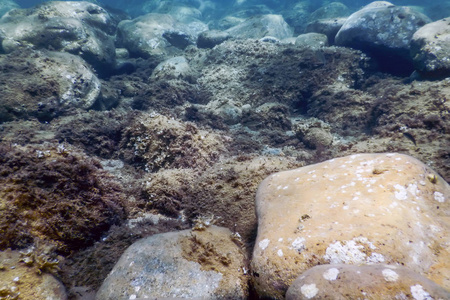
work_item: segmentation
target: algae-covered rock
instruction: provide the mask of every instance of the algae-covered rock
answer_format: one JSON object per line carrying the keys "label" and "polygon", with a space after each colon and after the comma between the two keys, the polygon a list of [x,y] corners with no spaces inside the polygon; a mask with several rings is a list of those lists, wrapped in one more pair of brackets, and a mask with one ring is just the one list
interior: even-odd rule
{"label": "algae-covered rock", "polygon": [[120,186],[105,173],[98,162],[66,144],[49,144],[23,147],[0,144],[0,249],[12,248],[19,249],[35,244],[37,240],[43,240],[55,246],[57,251],[65,253],[82,248],[94,242],[113,224],[119,222],[124,215],[122,207],[123,196],[120,191]]}
{"label": "algae-covered rock", "polygon": [[42,121],[49,121],[62,114],[67,114],[77,108],[86,110],[92,107],[100,95],[101,83],[88,64],[79,57],[68,53],[46,51],[18,50],[7,55],[0,55],[0,82],[3,87],[0,91],[0,123],[18,118],[23,119],[35,117]]}
{"label": "algae-covered rock", "polygon": [[162,168],[179,168],[194,167],[201,168],[210,165],[219,159],[221,155],[226,150],[225,146],[230,142],[227,138],[218,134],[199,129],[195,125],[188,123],[156,113],[140,114],[131,125],[126,129],[121,143],[122,147],[121,151],[124,158],[129,162],[140,165],[149,172],[158,170]]}
{"label": "algae-covered rock", "polygon": [[376,264],[380,263],[405,265],[415,272],[422,274],[446,288],[450,287],[449,276],[449,235],[450,225],[448,221],[450,186],[435,172],[414,158],[399,154],[362,154],[339,158],[294,170],[273,174],[262,182],[256,195],[256,207],[258,219],[258,233],[252,259],[252,268],[256,289],[261,296],[281,299],[295,278],[313,266],[330,263],[358,264]]}
{"label": "algae-covered rock", "polygon": [[246,267],[245,256],[241,250],[233,241],[231,231],[220,227],[212,226],[201,230],[194,231],[188,230],[159,234],[137,241],[126,250],[99,290],[96,297],[97,300],[128,299],[155,297],[195,298],[195,297],[211,299],[245,299],[248,295],[248,281]]}

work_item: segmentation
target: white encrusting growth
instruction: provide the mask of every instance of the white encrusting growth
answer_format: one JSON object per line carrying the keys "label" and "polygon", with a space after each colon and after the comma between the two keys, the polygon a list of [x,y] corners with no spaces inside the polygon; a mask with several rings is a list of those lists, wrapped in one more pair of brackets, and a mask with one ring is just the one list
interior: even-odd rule
{"label": "white encrusting growth", "polygon": [[336,268],[330,268],[323,274],[323,278],[327,280],[332,281],[336,280],[339,273],[339,270]]}
{"label": "white encrusting growth", "polygon": [[301,287],[301,292],[306,298],[310,299],[316,296],[319,290],[318,289],[315,284],[306,284]]}
{"label": "white encrusting growth", "polygon": [[269,239],[265,239],[259,242],[259,247],[263,250],[265,250],[269,244],[270,242],[270,240]]}
{"label": "white encrusting growth", "polygon": [[302,251],[306,248],[304,244],[305,240],[305,238],[301,237],[297,237],[292,243],[292,248],[296,250],[296,251],[300,253]]}
{"label": "white encrusting growth", "polygon": [[425,291],[421,285],[417,284],[418,285],[411,286],[411,293],[414,299],[417,300],[433,300],[433,299],[429,293]]}
{"label": "white encrusting growth", "polygon": [[445,198],[443,194],[444,193],[436,192],[438,191],[434,192],[434,199],[439,202],[441,203],[445,202]]}
{"label": "white encrusting growth", "polygon": [[401,200],[406,200],[407,198],[407,193],[406,188],[398,184],[397,184],[393,186],[397,190],[393,192],[395,193],[394,194],[396,198],[396,199]]}
{"label": "white encrusting growth", "polygon": [[386,281],[393,282],[397,281],[397,280],[399,277],[399,275],[394,271],[390,269],[384,269],[382,272],[383,276]]}

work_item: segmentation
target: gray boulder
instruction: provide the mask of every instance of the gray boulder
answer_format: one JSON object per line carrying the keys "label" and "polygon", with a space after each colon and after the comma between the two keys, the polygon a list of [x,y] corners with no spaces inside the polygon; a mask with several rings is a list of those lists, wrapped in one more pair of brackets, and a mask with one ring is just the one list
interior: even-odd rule
{"label": "gray boulder", "polygon": [[413,33],[430,21],[428,17],[407,7],[403,7],[391,5],[384,1],[382,2],[375,2],[352,14],[343,25],[335,37],[335,41],[336,45],[345,46],[365,51],[378,58],[382,68],[388,71],[396,73],[401,72],[409,72],[413,70],[412,63],[409,56],[409,46]]}
{"label": "gray boulder", "polygon": [[29,47],[35,49],[45,49],[66,52],[79,55],[94,67],[100,75],[114,67],[115,55],[114,37],[117,23],[111,18],[108,12],[99,6],[88,2],[82,1],[65,2],[61,1],[47,2],[30,9],[18,9],[10,11],[0,19],[0,33],[1,51],[8,53],[22,47]]}
{"label": "gray boulder", "polygon": [[310,23],[306,26],[305,33],[310,33],[312,32],[324,34],[328,37],[328,40],[330,44],[334,44],[335,42],[335,37],[338,32],[341,28],[347,19],[348,18],[333,18],[331,19],[322,19],[314,21]]}
{"label": "gray boulder", "polygon": [[150,78],[152,80],[161,80],[182,79],[186,79],[192,76],[193,72],[190,67],[188,62],[184,56],[176,56],[178,57],[173,57],[166,60],[158,64],[155,69],[154,69]]}
{"label": "gray boulder", "polygon": [[338,2],[332,2],[330,3],[325,5],[310,14],[309,21],[311,22],[316,20],[325,19],[337,18],[349,16],[350,15],[350,11],[348,7],[342,3]]}
{"label": "gray boulder", "polygon": [[217,45],[218,45],[231,38],[230,34],[226,32],[215,30],[209,30],[203,32],[199,34],[197,41],[197,47],[200,48],[212,48]]}
{"label": "gray boulder", "polygon": [[429,77],[443,77],[450,76],[450,18],[446,18],[435,22],[427,24],[414,33],[411,42],[411,55],[416,69],[422,76]]}
{"label": "gray boulder", "polygon": [[99,96],[101,84],[87,63],[79,57],[68,53],[60,52],[52,52],[44,50],[36,51],[26,49],[16,51],[7,55],[0,55],[0,82],[2,86],[0,90],[0,123],[18,118],[36,117],[42,121],[48,121],[61,114],[67,113],[75,108],[88,109],[92,107]]}
{"label": "gray boulder", "polygon": [[137,241],[127,249],[101,286],[96,296],[96,300],[123,300],[143,298],[161,298],[168,297],[172,299],[179,298],[220,299],[246,299],[248,287],[243,253],[231,238],[232,233],[228,229],[212,226],[207,228],[209,222],[205,219],[205,223],[198,223],[196,231],[187,230],[154,235]]}
{"label": "gray boulder", "polygon": [[285,21],[281,15],[267,14],[269,15],[263,15],[252,17],[248,19],[244,22],[237,25],[226,30],[227,33],[236,38],[241,38],[245,39],[249,38],[254,39],[259,39],[264,37],[269,36],[281,39],[292,37],[293,31],[290,27]]}
{"label": "gray boulder", "polygon": [[318,33],[305,33],[307,34],[302,34],[297,37],[295,41],[295,45],[302,47],[320,48],[323,47],[328,46],[328,39],[326,35]]}
{"label": "gray boulder", "polygon": [[174,55],[178,54],[188,46],[196,43],[199,33],[208,30],[208,26],[202,22],[197,20],[193,20],[187,23],[183,23],[178,21],[170,15],[165,14],[150,13],[131,20],[125,20],[119,23],[118,30],[118,40],[120,45],[128,49],[132,56],[147,58],[155,58],[163,60],[168,55]]}
{"label": "gray boulder", "polygon": [[408,299],[407,295],[411,295],[413,299],[450,299],[450,293],[432,281],[421,275],[405,267],[394,265],[364,265],[358,266],[342,264],[332,264],[330,265],[321,265],[313,267],[300,275],[289,288],[286,294],[286,300],[317,299]]}
{"label": "gray boulder", "polygon": [[13,9],[16,9],[21,7],[15,2],[11,0],[0,0],[0,17],[7,13],[9,11]]}
{"label": "gray boulder", "polygon": [[303,33],[305,28],[307,24],[310,13],[309,9],[310,3],[303,1],[297,3],[288,9],[281,12],[286,21],[294,30],[294,34],[299,34]]}

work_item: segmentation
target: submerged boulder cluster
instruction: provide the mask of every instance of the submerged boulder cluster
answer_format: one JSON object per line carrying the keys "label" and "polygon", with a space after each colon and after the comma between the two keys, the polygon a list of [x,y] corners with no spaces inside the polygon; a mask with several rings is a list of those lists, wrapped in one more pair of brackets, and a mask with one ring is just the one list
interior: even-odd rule
{"label": "submerged boulder cluster", "polygon": [[0,299],[123,299],[172,298],[236,299],[450,299],[450,272],[450,104],[449,21],[445,4],[422,6],[397,6],[387,1],[360,2],[242,0],[232,1],[114,1],[119,10],[102,1],[47,1],[30,8],[20,8],[13,0],[0,1],[0,149]]}

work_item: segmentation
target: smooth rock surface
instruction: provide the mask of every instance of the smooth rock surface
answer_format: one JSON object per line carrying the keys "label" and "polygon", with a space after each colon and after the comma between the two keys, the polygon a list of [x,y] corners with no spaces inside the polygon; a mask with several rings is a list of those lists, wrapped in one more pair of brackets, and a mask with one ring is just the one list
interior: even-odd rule
{"label": "smooth rock surface", "polygon": [[409,44],[415,31],[427,23],[431,21],[428,17],[408,7],[389,5],[379,5],[375,2],[352,14],[343,25],[335,37],[335,41],[336,45],[350,47],[369,52],[380,59],[380,64],[384,64],[387,69],[392,72],[402,72],[401,68],[412,68],[412,63],[409,58]]}
{"label": "smooth rock surface", "polygon": [[446,288],[450,288],[450,240],[449,236],[450,224],[450,186],[436,173],[416,159],[405,155],[392,153],[388,154],[361,154],[335,159],[294,170],[273,174],[262,182],[256,195],[256,207],[258,219],[258,232],[252,259],[252,270],[256,289],[260,295],[282,300],[288,287],[298,275],[318,264],[375,264],[380,263],[405,265],[415,272],[422,274]]}
{"label": "smooth rock surface", "polygon": [[326,35],[318,33],[307,33],[300,35],[296,38],[295,43],[295,45],[302,47],[322,48],[323,47],[328,46],[328,39]]}
{"label": "smooth rock surface", "polygon": [[306,26],[305,33],[315,32],[318,33],[325,34],[328,38],[328,40],[330,44],[334,44],[336,35],[347,19],[348,18],[335,18],[331,19],[322,19],[314,21],[310,23]]}
{"label": "smooth rock surface", "polygon": [[189,23],[183,23],[178,21],[170,15],[166,14],[150,13],[131,20],[125,20],[119,23],[118,30],[118,39],[121,46],[128,49],[131,55],[146,58],[163,58],[167,55],[176,53],[180,53],[180,50],[184,49],[189,45],[195,44],[199,33],[208,30],[208,26],[197,20],[190,21]]}
{"label": "smooth rock surface", "polygon": [[298,277],[289,288],[286,295],[286,300],[321,299],[334,299],[338,300],[351,299],[406,299],[407,295],[412,295],[413,299],[450,299],[450,293],[432,281],[416,273],[405,267],[393,265],[365,265],[357,266],[341,264],[315,266]]}
{"label": "smooth rock surface", "polygon": [[287,23],[286,23],[281,15],[268,14],[268,15],[255,16],[248,19],[244,22],[237,25],[226,30],[227,33],[236,38],[251,39],[259,39],[268,36],[274,37],[280,39],[288,38],[292,36],[293,32]]}
{"label": "smooth rock surface", "polygon": [[221,227],[212,226],[202,230],[192,231],[188,230],[159,234],[142,239],[136,242],[126,250],[99,290],[96,297],[97,300],[122,300],[160,297],[189,298],[198,297],[204,299],[247,299],[247,283],[244,254],[231,238],[231,231]]}
{"label": "smooth rock surface", "polygon": [[205,31],[199,34],[197,41],[197,47],[202,48],[212,48],[217,45],[231,38],[231,37],[228,33],[221,31],[215,30],[211,30],[209,31]]}
{"label": "smooth rock surface", "polygon": [[450,18],[444,18],[444,19],[425,25],[414,33],[411,42],[411,55],[415,67],[422,75],[432,77],[445,77],[450,75]]}
{"label": "smooth rock surface", "polygon": [[29,47],[35,49],[44,49],[67,52],[78,55],[88,62],[101,74],[104,70],[114,68],[115,56],[114,36],[117,24],[105,9],[97,5],[83,1],[66,2],[62,1],[49,1],[30,9],[19,9],[10,11],[0,19],[0,32],[1,50],[7,54],[21,47]]}
{"label": "smooth rock surface", "polygon": [[342,3],[340,2],[332,2],[330,3],[325,5],[321,7],[315,11],[310,14],[309,18],[310,22],[317,20],[326,19],[338,18],[343,17],[350,15],[350,11],[348,7]]}

